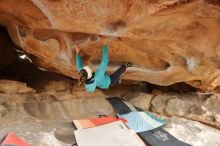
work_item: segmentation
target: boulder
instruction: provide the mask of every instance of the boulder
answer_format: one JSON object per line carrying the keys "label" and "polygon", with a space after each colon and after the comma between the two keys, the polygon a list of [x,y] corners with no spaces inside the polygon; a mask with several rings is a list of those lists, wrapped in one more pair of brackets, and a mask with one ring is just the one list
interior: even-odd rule
{"label": "boulder", "polygon": [[207,117],[210,116],[215,117],[214,120],[215,118],[216,122],[218,122],[220,126],[220,95],[218,94],[214,94],[216,95],[213,95],[205,101],[204,106],[203,104],[203,109],[207,111]]}
{"label": "boulder", "polygon": [[144,111],[148,111],[150,107],[151,101],[153,97],[153,95],[151,94],[143,93],[139,92],[141,93],[136,94],[136,96],[132,95],[133,96],[129,96],[125,98],[126,100],[127,101],[132,104],[132,105],[140,108],[144,110]]}
{"label": "boulder", "polygon": [[178,98],[173,98],[175,99],[170,99],[167,103],[167,107],[166,105],[165,111],[168,115],[173,116],[183,116],[188,114],[190,110],[190,108],[192,105],[191,106],[190,102],[185,101]]}
{"label": "boulder", "polygon": [[192,120],[199,121],[203,123],[211,126],[220,128],[220,124],[219,99],[219,94],[203,94],[187,93],[185,94],[167,94],[155,96],[152,100],[150,110],[153,112],[159,113],[159,114],[170,117],[174,116],[177,117],[181,117]]}
{"label": "boulder", "polygon": [[12,94],[23,94],[34,93],[35,91],[35,90],[27,86],[26,83],[18,82],[19,81],[5,80],[0,80],[0,91],[1,93]]}
{"label": "boulder", "polygon": [[52,91],[61,92],[65,91],[70,90],[71,86],[70,82],[63,80],[59,80],[61,81],[51,81],[45,86],[43,91],[48,92]]}
{"label": "boulder", "polygon": [[73,46],[73,42],[77,42],[81,48],[81,54],[84,64],[90,65],[96,70],[101,59],[101,43],[100,38],[105,35],[108,39],[109,53],[109,61],[108,73],[111,73],[119,67],[122,62],[133,62],[133,67],[129,68],[122,78],[132,80],[136,82],[145,81],[155,84],[165,86],[180,82],[184,82],[201,90],[215,90],[220,84],[220,59],[220,45],[219,41],[220,35],[220,20],[220,6],[219,1],[211,0],[199,0],[195,1],[179,0],[145,0],[114,0],[110,1],[90,0],[79,1],[65,0],[20,0],[19,2],[12,0],[2,0],[0,7],[0,24],[6,27],[14,43],[23,49],[34,64],[41,68],[51,71],[63,74],[72,78],[77,78],[77,73],[74,59],[75,55]]}
{"label": "boulder", "polygon": [[159,95],[157,96],[156,96],[152,99],[151,104],[151,109],[152,111],[160,114],[164,114],[167,102],[169,99],[175,98],[175,96],[169,95]]}
{"label": "boulder", "polygon": [[220,131],[211,127],[205,125],[201,123],[196,121],[186,120],[187,119],[173,117],[167,124],[165,128],[167,131],[178,139],[194,146],[216,146],[220,145],[220,140],[219,142],[220,135]]}

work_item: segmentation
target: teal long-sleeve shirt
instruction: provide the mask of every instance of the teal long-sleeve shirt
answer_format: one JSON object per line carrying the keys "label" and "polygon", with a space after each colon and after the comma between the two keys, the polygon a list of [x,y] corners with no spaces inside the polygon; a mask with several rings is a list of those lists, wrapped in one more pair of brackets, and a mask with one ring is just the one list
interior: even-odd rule
{"label": "teal long-sleeve shirt", "polygon": [[[103,45],[102,48],[102,58],[101,63],[99,67],[95,72],[95,74],[93,78],[91,79],[89,83],[85,83],[85,87],[88,92],[92,92],[95,91],[96,87],[98,87],[102,89],[108,89],[111,81],[110,82],[110,78],[108,74],[106,74],[106,71],[109,60],[108,57],[108,47],[107,45]],[[81,69],[83,69],[83,67],[80,55],[78,53],[76,56],[76,63],[78,72],[80,72]]]}

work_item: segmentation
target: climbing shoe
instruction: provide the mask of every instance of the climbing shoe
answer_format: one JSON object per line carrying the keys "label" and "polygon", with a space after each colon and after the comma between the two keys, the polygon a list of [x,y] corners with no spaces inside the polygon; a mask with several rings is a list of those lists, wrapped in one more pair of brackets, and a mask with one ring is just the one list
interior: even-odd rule
{"label": "climbing shoe", "polygon": [[125,63],[123,64],[127,67],[125,68],[132,67],[132,63],[130,62]]}

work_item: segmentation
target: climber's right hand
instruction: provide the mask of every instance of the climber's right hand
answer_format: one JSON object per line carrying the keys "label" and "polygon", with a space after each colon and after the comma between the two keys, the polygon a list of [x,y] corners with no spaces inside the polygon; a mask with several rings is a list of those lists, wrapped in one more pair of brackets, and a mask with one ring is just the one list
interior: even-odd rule
{"label": "climber's right hand", "polygon": [[73,46],[76,52],[76,54],[79,54],[80,53],[80,49],[77,43],[75,43],[74,46]]}
{"label": "climber's right hand", "polygon": [[104,35],[101,39],[102,44],[105,45],[107,44],[108,38],[105,36]]}

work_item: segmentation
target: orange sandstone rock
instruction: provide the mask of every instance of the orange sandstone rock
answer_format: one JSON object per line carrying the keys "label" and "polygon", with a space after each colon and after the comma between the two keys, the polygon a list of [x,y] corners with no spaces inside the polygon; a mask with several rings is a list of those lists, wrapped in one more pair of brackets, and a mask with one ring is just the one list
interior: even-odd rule
{"label": "orange sandstone rock", "polygon": [[154,84],[163,85],[170,85],[179,82],[185,82],[197,88],[204,90],[212,90],[220,85],[220,40],[220,4],[218,1],[206,0],[112,0],[111,1],[85,0],[1,0],[0,9],[0,24],[6,27],[14,43],[21,47],[29,56],[35,65],[76,79],[76,68],[73,54],[73,41],[77,41],[82,49],[81,53],[84,63],[96,68],[101,58],[101,46],[100,37],[103,35],[109,38],[109,62],[108,72],[110,73],[116,69],[121,63],[128,61],[133,63],[134,67],[130,68],[123,76],[124,79],[130,79],[136,81],[146,81]]}

